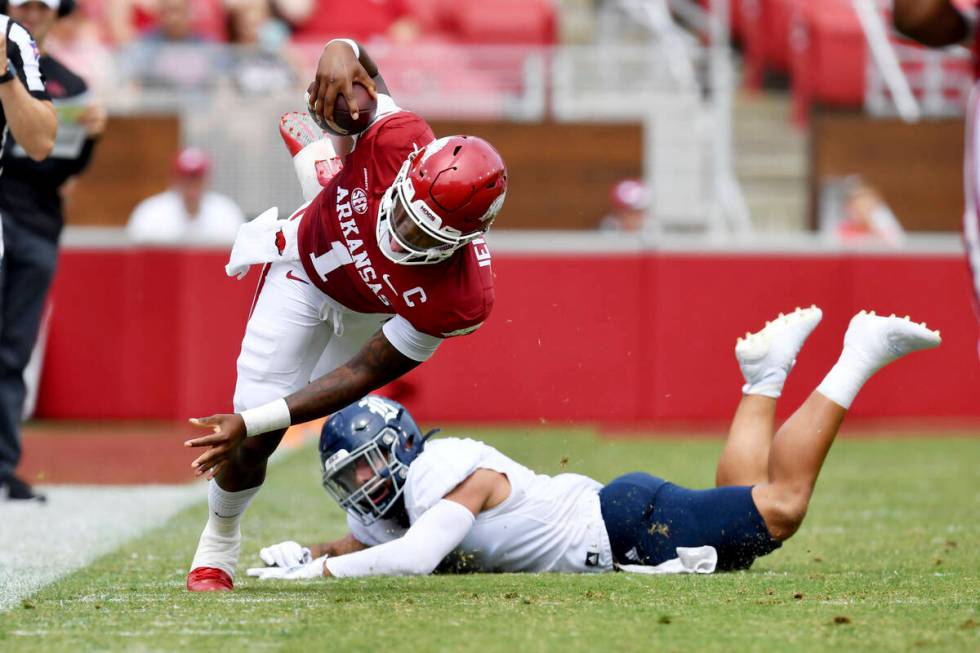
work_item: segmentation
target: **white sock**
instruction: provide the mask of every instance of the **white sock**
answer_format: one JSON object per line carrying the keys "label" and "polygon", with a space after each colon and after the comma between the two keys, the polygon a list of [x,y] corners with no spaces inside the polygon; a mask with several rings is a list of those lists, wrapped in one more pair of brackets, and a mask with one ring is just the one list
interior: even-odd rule
{"label": "white sock", "polygon": [[227,491],[221,488],[215,479],[210,479],[208,491],[208,500],[210,516],[217,519],[222,523],[229,523],[233,520],[237,523],[252,499],[258,492],[261,486],[254,487],[239,491]]}
{"label": "white sock", "polygon": [[862,311],[852,318],[844,338],[844,346],[840,358],[816,390],[844,408],[849,409],[859,390],[872,375],[886,365],[912,352],[934,348],[941,344],[940,332],[929,330],[924,323],[916,324],[907,316],[903,318],[877,316],[872,312]]}
{"label": "white sock", "polygon": [[209,518],[200,538],[196,553],[192,562],[191,569],[199,567],[216,567],[233,576],[239,555],[241,538],[240,525],[241,516],[261,486],[234,492],[223,490],[213,478],[209,483],[208,494]]}
{"label": "white sock", "polygon": [[841,356],[817,388],[818,392],[844,408],[849,409],[860,389],[866,382],[882,365],[876,365],[867,361],[865,357],[854,350],[845,346]]}

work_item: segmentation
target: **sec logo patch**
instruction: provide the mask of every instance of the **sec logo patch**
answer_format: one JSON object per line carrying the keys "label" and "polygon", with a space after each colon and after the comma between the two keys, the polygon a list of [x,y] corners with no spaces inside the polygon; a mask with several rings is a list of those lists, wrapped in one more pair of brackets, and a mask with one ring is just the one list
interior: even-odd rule
{"label": "sec logo patch", "polygon": [[360,188],[355,188],[351,195],[352,208],[359,214],[363,214],[367,212],[368,208],[368,202],[366,194],[364,190]]}

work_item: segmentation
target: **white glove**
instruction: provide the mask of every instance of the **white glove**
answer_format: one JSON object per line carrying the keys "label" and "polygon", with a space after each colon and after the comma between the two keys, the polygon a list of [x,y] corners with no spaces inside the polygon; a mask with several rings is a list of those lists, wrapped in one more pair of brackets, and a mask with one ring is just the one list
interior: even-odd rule
{"label": "white glove", "polygon": [[278,579],[281,580],[304,580],[322,577],[325,563],[328,556],[324,555],[305,564],[288,568],[270,567],[251,568],[247,570],[247,575],[251,577],[256,577],[262,580]]}
{"label": "white glove", "polygon": [[289,568],[307,564],[312,561],[311,550],[294,541],[286,541],[260,549],[259,556],[266,565],[284,568]]}

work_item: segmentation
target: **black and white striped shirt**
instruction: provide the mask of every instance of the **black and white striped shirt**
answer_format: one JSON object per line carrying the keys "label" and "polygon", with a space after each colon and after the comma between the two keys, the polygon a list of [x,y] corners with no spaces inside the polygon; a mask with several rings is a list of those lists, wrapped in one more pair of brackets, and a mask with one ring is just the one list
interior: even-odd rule
{"label": "black and white striped shirt", "polygon": [[[33,97],[44,100],[50,99],[45,87],[45,81],[40,69],[40,54],[37,46],[33,38],[25,27],[5,15],[0,14],[0,26],[6,36],[7,59],[21,82]],[[1,104],[0,107],[0,128],[3,134],[0,150],[7,137],[7,121]]]}

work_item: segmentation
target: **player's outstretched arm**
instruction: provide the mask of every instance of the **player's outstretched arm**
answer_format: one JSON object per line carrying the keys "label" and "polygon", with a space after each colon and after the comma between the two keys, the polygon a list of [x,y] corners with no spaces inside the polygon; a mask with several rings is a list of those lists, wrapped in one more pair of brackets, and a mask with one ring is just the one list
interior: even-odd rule
{"label": "player's outstretched arm", "polygon": [[191,465],[198,476],[208,473],[213,477],[230,455],[248,436],[283,429],[292,424],[302,423],[329,415],[405,374],[421,363],[404,355],[393,346],[380,329],[348,363],[313,381],[300,391],[261,407],[235,414],[221,414],[190,420],[193,425],[212,429],[212,434],[186,441],[185,447],[209,447],[208,451],[201,455]]}
{"label": "player's outstretched arm", "polygon": [[968,35],[968,25],[963,15],[955,8],[950,0],[894,0],[893,17],[895,26],[900,32],[925,45],[932,47],[940,47],[957,43],[963,40]]}
{"label": "player's outstretched arm", "polygon": [[325,375],[314,380],[304,388],[286,398],[292,423],[302,423],[327,416],[394,380],[418,366],[420,362],[407,357],[394,347],[380,329],[348,363]]}
{"label": "player's outstretched arm", "polygon": [[496,506],[509,495],[510,486],[505,476],[488,469],[478,469],[418,518],[402,537],[356,553],[327,559],[322,572],[324,576],[355,577],[386,575],[426,575],[432,573],[447,555],[459,546],[471,529],[476,518],[481,512]]}
{"label": "player's outstretched arm", "polygon": [[355,56],[354,50],[347,42],[336,40],[327,44],[319,60],[315,77],[308,88],[310,108],[321,122],[327,119],[333,120],[334,103],[338,95],[344,95],[353,118],[357,117],[358,105],[352,89],[354,83],[362,84],[375,99],[378,92],[388,94],[388,89],[380,73],[376,64],[363,47],[358,44],[359,56]]}
{"label": "player's outstretched arm", "polygon": [[353,553],[369,548],[369,545],[360,542],[352,533],[348,533],[345,537],[329,542],[319,544],[315,544],[310,546],[312,557],[317,558],[325,555],[335,557],[348,554]]}
{"label": "player's outstretched arm", "polygon": [[[415,520],[403,536],[385,543],[369,547],[356,540],[352,533],[343,539],[314,548],[304,550],[304,557],[300,560],[294,553],[301,546],[293,542],[287,542],[264,549],[260,554],[267,567],[248,569],[248,575],[264,580],[305,580],[319,576],[355,577],[389,575],[426,575],[432,573],[446,556],[459,546],[470,530],[476,518],[482,511],[495,507],[509,495],[510,485],[504,475],[487,469],[478,469]],[[285,564],[300,562],[295,566],[282,566],[272,550],[282,546],[287,554],[283,558]],[[314,559],[306,560],[310,554],[315,555]]]}

